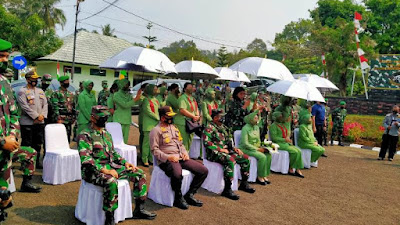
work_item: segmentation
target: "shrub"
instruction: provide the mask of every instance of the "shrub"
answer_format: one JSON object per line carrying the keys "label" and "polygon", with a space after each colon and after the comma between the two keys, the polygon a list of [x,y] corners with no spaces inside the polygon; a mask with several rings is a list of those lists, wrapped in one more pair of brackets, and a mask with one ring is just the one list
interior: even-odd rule
{"label": "shrub", "polygon": [[360,140],[361,137],[363,132],[365,132],[365,128],[359,123],[355,122],[351,123],[344,123],[343,135],[346,139],[347,140],[352,142]]}

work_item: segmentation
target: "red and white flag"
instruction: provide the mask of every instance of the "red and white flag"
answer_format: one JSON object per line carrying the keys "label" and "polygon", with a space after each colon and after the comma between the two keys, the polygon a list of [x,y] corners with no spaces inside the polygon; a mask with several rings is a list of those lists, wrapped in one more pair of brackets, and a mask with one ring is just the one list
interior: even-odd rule
{"label": "red and white flag", "polygon": [[365,52],[359,47],[360,45],[360,40],[358,35],[359,31],[362,32],[361,26],[360,24],[360,20],[362,20],[362,16],[360,13],[356,12],[355,13],[354,21],[355,29],[355,36],[357,47],[357,51],[359,58],[362,71],[363,70],[369,68],[368,61],[368,59],[364,57]]}
{"label": "red and white flag", "polygon": [[60,65],[58,61],[57,62],[57,80],[60,76]]}
{"label": "red and white flag", "polygon": [[322,63],[325,67],[326,63],[325,55],[323,52],[321,57],[322,61]]}
{"label": "red and white flag", "polygon": [[362,15],[360,13],[356,12],[355,13],[355,20],[359,20],[358,21],[362,20]]}

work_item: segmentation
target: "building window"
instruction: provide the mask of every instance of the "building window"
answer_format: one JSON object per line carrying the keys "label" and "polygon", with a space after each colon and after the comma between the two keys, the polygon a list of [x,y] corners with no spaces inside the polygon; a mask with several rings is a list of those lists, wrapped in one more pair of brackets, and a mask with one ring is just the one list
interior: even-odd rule
{"label": "building window", "polygon": [[90,69],[90,75],[101,76],[106,76],[106,70],[94,69]]}
{"label": "building window", "polygon": [[[72,71],[72,66],[65,66],[64,65],[63,70],[65,74],[70,73],[71,75]],[[75,74],[81,74],[81,67],[75,67]]]}

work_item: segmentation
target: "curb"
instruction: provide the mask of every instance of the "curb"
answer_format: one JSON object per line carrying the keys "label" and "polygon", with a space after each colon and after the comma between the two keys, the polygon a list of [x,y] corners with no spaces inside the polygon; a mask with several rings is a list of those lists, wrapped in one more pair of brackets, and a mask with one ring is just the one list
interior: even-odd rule
{"label": "curb", "polygon": [[[349,144],[345,143],[346,147],[348,145],[349,147],[361,149],[370,150],[377,152],[379,152],[381,148],[379,147],[374,147],[362,145],[351,143],[353,144]],[[334,146],[335,145],[338,145],[338,141],[333,141]],[[397,151],[396,155],[400,155],[400,151]]]}

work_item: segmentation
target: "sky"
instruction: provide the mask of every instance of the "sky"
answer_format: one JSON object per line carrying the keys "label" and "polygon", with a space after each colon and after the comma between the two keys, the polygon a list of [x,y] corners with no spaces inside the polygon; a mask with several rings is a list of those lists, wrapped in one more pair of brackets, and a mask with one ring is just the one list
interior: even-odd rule
{"label": "sky", "polygon": [[[111,3],[116,1],[115,5],[127,11],[179,32],[217,43],[211,43],[185,36],[155,25],[151,30],[151,36],[156,36],[158,40],[155,44],[156,48],[161,48],[167,46],[171,43],[182,39],[189,40],[194,40],[198,48],[209,50],[217,49],[223,44],[227,46],[229,51],[238,50],[246,47],[248,43],[257,38],[263,39],[266,43],[273,42],[276,33],[282,32],[284,26],[292,21],[297,21],[301,18],[309,18],[309,10],[315,9],[317,0],[196,0],[86,0],[80,4],[80,8],[78,28],[84,28],[90,31],[95,30],[101,32],[101,27],[109,23],[115,30],[115,35],[131,42],[148,43],[142,36],[149,34],[146,28],[148,22],[132,15],[113,6],[108,7],[105,11],[85,20],[85,18],[103,9]],[[74,28],[76,0],[62,0],[57,6],[63,10],[67,18],[67,22],[63,29],[58,26],[57,33],[61,38],[73,34]]]}

